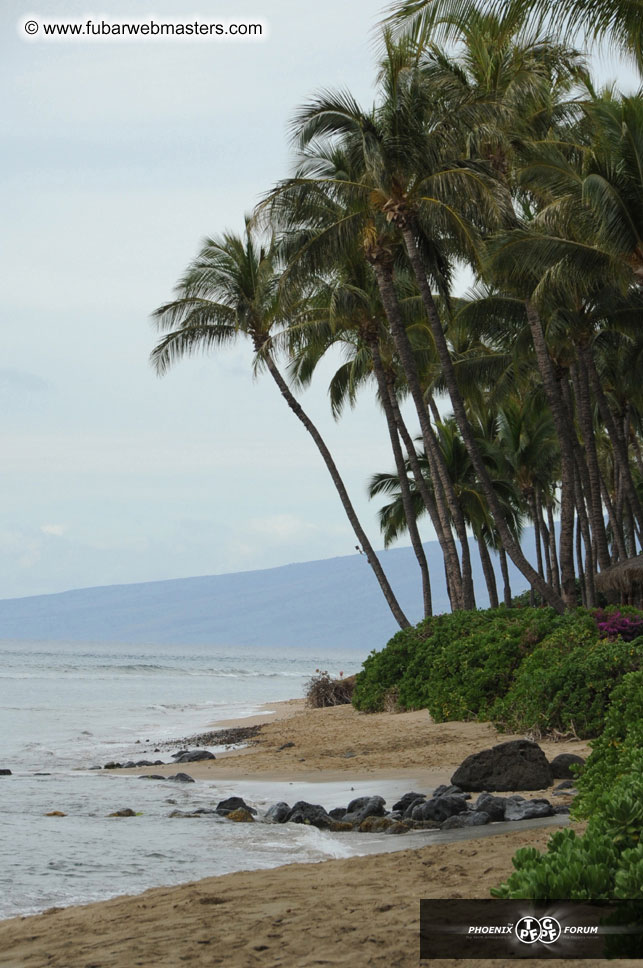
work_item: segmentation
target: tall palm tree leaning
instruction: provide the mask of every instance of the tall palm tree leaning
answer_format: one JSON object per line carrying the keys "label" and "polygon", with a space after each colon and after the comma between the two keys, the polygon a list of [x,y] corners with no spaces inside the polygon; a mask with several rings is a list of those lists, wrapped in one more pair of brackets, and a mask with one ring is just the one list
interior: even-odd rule
{"label": "tall palm tree leaning", "polygon": [[346,360],[333,377],[329,388],[333,413],[338,418],[346,401],[354,406],[358,386],[374,376],[377,384],[379,401],[385,416],[391,445],[400,481],[400,499],[405,512],[408,532],[421,574],[425,618],[432,614],[431,584],[428,564],[419,532],[399,434],[397,402],[395,396],[395,374],[384,365],[380,340],[386,335],[385,319],[372,274],[357,249],[343,259],[338,258],[335,270],[327,279],[320,279],[312,298],[305,300],[302,313],[296,310],[287,333],[290,353],[293,357],[293,371],[299,384],[308,385],[320,361],[331,347],[342,346]]}
{"label": "tall palm tree leaning", "polygon": [[[260,224],[265,222],[279,231],[281,246],[288,263],[283,278],[290,286],[293,280],[307,280],[314,274],[331,274],[343,256],[357,245],[361,247],[367,262],[374,268],[372,253],[376,251],[384,254],[386,264],[378,266],[375,275],[382,306],[390,324],[392,317],[399,318],[398,330],[406,331],[393,280],[393,256],[388,247],[395,244],[385,220],[372,206],[370,188],[361,181],[360,152],[344,151],[344,145],[337,143],[328,145],[309,144],[300,154],[295,175],[279,183],[258,208],[255,217]],[[434,497],[424,495],[444,555],[450,599],[453,608],[474,608],[475,602],[465,526],[460,535],[462,554],[462,573],[449,521],[449,512],[455,521],[460,510],[430,422],[414,355],[409,345],[404,371],[416,409],[432,476],[440,483],[434,489]],[[348,94],[339,96],[339,110],[352,110],[356,102]],[[414,447],[405,434],[402,422],[398,422],[398,428],[413,464]],[[414,465],[413,472],[422,494],[422,474]],[[432,510],[434,503],[440,520],[436,520]]]}
{"label": "tall palm tree leaning", "polygon": [[[324,93],[301,109],[294,125],[300,146],[345,144],[348,155],[358,159],[362,167],[359,184],[346,185],[351,193],[360,192],[398,232],[420,292],[457,423],[489,505],[499,535],[510,558],[532,586],[550,606],[563,613],[565,603],[529,563],[508,525],[469,421],[429,279],[440,281],[441,248],[457,249],[474,263],[478,258],[476,221],[500,219],[504,213],[503,198],[494,192],[494,183],[482,166],[464,163],[450,154],[457,119],[429,115],[436,109],[416,63],[413,45],[402,43],[397,47],[387,40],[387,54],[380,76],[384,97],[379,109],[366,114],[348,93]],[[397,312],[393,281],[393,262],[390,251],[378,239],[364,239],[365,254],[373,267],[391,331],[416,407],[428,454],[430,439],[425,432],[425,406],[407,333]],[[324,176],[310,179],[311,187],[324,181]],[[566,589],[567,604],[571,604],[571,589]],[[335,190],[339,179],[333,179]]]}
{"label": "tall palm tree leaning", "polygon": [[200,253],[176,287],[177,298],[159,307],[152,315],[159,330],[165,333],[151,354],[151,362],[161,376],[178,360],[191,354],[215,349],[231,343],[242,333],[251,340],[255,351],[255,366],[267,369],[289,407],[310,434],[325,463],[356,537],[368,560],[391,611],[402,629],[410,625],[395,596],[377,556],[358,518],[332,456],[319,432],[294,396],[276,364],[272,354],[272,340],[283,319],[283,308],[280,302],[276,250],[273,242],[263,247],[254,239],[247,222],[244,237],[229,233],[206,241]]}

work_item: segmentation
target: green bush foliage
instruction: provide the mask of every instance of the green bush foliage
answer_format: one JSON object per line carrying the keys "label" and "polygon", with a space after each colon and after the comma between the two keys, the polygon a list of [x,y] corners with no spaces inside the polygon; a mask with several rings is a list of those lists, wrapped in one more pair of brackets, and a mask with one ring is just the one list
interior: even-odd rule
{"label": "green bush foliage", "polygon": [[506,692],[520,663],[544,637],[551,633],[562,620],[551,608],[511,609],[499,608],[494,610],[461,612],[436,616],[421,623],[416,628],[403,630],[395,635],[381,652],[371,652],[357,678],[353,701],[357,708],[366,711],[377,711],[383,708],[392,689],[397,691],[399,705],[405,709],[427,708],[436,721],[485,717],[497,696]]}
{"label": "green bush foliage", "polygon": [[[612,690],[602,735],[592,743],[592,752],[578,780],[579,795],[573,807],[574,819],[589,818],[586,832],[581,837],[569,829],[556,832],[550,839],[545,854],[529,847],[518,850],[513,860],[515,870],[505,883],[490,892],[497,897],[508,898],[594,900],[633,900],[643,898],[643,671],[638,670],[625,675],[621,683]],[[633,954],[627,948],[627,939],[616,937],[608,939],[610,956]]]}
{"label": "green bush foliage", "polygon": [[550,838],[545,854],[532,847],[519,849],[513,858],[514,872],[503,885],[491,891],[493,896],[507,898],[591,900],[643,898],[643,778],[629,772],[604,794],[599,809],[590,821],[584,835],[580,836],[570,829],[558,831]]}
{"label": "green bush foliage", "polygon": [[643,775],[643,669],[626,675],[621,683],[612,691],[602,734],[592,742],[592,752],[578,782],[579,795],[574,804],[574,816],[579,819],[591,817],[599,810],[605,791],[620,778],[629,774]]}
{"label": "green bush foliage", "polygon": [[[357,677],[352,703],[360,710],[374,712],[395,706],[402,709],[428,709],[435,721],[481,718],[490,719],[502,730],[524,733],[572,732],[582,738],[596,737],[602,731],[611,693],[624,676],[643,667],[643,635],[630,641],[604,637],[605,628],[612,634],[618,614],[605,609],[597,615],[582,609],[561,617],[549,608],[498,609],[482,611],[465,611],[433,617],[396,634],[382,651],[370,653]],[[632,608],[627,610],[628,628],[643,615]]]}
{"label": "green bush foliage", "polygon": [[498,699],[490,711],[491,718],[501,728],[507,730],[545,732],[555,730],[574,733],[582,738],[597,736],[603,728],[610,694],[625,674],[643,666],[643,637],[630,642],[600,639],[596,623],[589,613],[580,611],[563,618],[558,627],[537,646],[522,662],[513,682],[504,697]]}
{"label": "green bush foliage", "polygon": [[430,623],[438,619],[430,619],[422,622],[415,627],[403,629],[391,638],[383,650],[379,651],[373,650],[364,662],[362,670],[357,674],[353,696],[353,705],[361,711],[376,712],[384,709],[388,695],[392,692],[397,691],[412,658],[430,634],[429,629]]}

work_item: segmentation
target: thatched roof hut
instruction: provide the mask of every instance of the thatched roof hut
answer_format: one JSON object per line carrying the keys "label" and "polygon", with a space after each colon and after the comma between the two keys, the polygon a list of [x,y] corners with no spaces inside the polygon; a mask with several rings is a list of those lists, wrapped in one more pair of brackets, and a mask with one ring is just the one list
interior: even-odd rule
{"label": "thatched roof hut", "polygon": [[601,572],[596,578],[596,589],[604,594],[609,602],[632,605],[639,608],[643,608],[643,554],[617,563]]}

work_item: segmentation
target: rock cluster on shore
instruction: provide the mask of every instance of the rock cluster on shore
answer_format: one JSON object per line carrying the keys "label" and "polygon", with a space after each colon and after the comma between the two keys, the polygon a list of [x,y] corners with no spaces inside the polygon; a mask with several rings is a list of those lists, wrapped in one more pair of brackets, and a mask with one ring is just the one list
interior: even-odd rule
{"label": "rock cluster on shore", "polygon": [[[327,809],[321,805],[298,801],[292,805],[280,800],[262,813],[239,797],[230,797],[211,808],[200,807],[192,811],[174,810],[169,817],[197,817],[215,816],[235,822],[298,823],[333,832],[357,831],[366,833],[381,832],[396,834],[417,830],[436,829],[448,830],[508,821],[518,821],[569,813],[569,801],[555,805],[545,798],[528,799],[516,793],[503,797],[494,794],[520,789],[526,791],[546,790],[557,779],[563,780],[553,791],[556,796],[574,797],[572,766],[581,769],[584,759],[574,754],[559,754],[550,763],[537,743],[526,740],[512,740],[468,756],[453,774],[450,785],[439,786],[430,794],[412,791],[405,794],[387,810],[385,798],[378,795],[357,797],[345,807]],[[171,756],[176,764],[215,759],[215,755],[204,749],[180,749]],[[145,774],[140,778],[182,782],[195,782],[187,773],[178,773],[168,777],[157,774]],[[161,765],[162,761],[144,761],[105,764],[105,769],[112,769]],[[473,802],[472,792],[479,796]]]}
{"label": "rock cluster on shore", "polygon": [[[215,760],[216,756],[208,750],[200,749],[194,750],[182,750],[171,755],[175,763],[185,763],[198,762],[206,760]],[[111,761],[105,764],[103,768],[107,770],[125,769],[166,765],[164,760],[159,760],[151,761],[147,760],[142,760],[138,761],[128,761],[123,763],[115,761]]]}
{"label": "rock cluster on shore", "polygon": [[[495,822],[525,820],[569,812],[569,805],[554,805],[545,798],[527,799],[519,794],[506,797],[495,796],[488,792],[482,792],[475,802],[471,802],[471,795],[456,786],[440,786],[429,795],[413,791],[406,794],[387,812],[384,798],[380,796],[368,796],[356,798],[345,808],[334,808],[328,811],[321,805],[299,801],[292,806],[282,801],[272,805],[260,819],[270,823],[299,823],[334,832],[346,831],[400,833],[425,829],[450,829],[479,826]],[[257,812],[242,801],[236,811]],[[228,819],[254,819],[227,813]]]}
{"label": "rock cluster on shore", "polygon": [[[468,757],[455,772],[450,785],[441,785],[429,795],[414,790],[405,794],[387,810],[385,798],[377,795],[357,797],[345,807],[327,809],[321,805],[299,800],[292,806],[284,801],[275,802],[263,815],[238,796],[220,802],[214,809],[200,808],[192,812],[173,811],[172,817],[218,815],[235,822],[298,823],[333,832],[357,831],[366,833],[381,832],[396,834],[417,830],[436,829],[449,830],[506,821],[518,821],[569,813],[569,802],[554,805],[546,798],[528,799],[515,793],[504,798],[493,794],[498,791],[547,789],[556,777],[571,777],[570,765],[583,765],[582,758],[573,754],[562,754],[549,763],[540,747],[526,739],[504,743]],[[553,790],[557,796],[573,796],[575,792],[571,779],[567,779]],[[481,791],[474,803],[470,791]]]}

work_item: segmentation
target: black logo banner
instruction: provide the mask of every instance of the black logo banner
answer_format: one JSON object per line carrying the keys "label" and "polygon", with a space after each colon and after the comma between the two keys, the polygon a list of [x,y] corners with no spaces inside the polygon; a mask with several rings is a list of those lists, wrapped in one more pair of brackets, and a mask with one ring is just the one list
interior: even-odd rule
{"label": "black logo banner", "polygon": [[445,899],[420,901],[420,959],[451,958],[557,959],[640,958],[643,947],[643,900],[625,901],[542,901],[491,899],[478,900]]}

